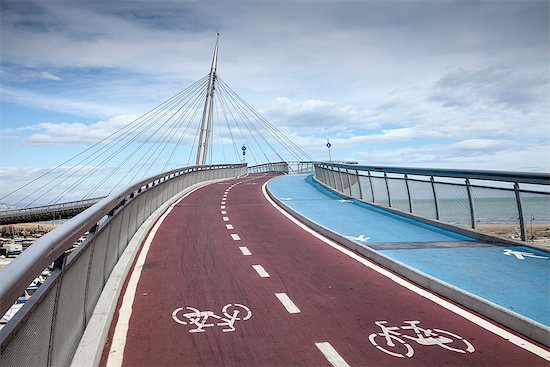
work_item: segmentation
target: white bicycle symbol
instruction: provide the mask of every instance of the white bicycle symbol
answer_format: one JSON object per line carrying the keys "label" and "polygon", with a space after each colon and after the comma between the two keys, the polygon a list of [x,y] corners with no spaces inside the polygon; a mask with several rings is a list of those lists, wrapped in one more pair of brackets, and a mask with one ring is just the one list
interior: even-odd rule
{"label": "white bicycle symbol", "polygon": [[[426,346],[436,345],[450,351],[461,353],[471,353],[476,350],[471,343],[462,337],[447,331],[439,329],[425,329],[417,326],[421,321],[404,321],[404,326],[385,326],[388,321],[376,321],[375,324],[381,328],[382,332],[378,333],[373,333],[369,335],[369,341],[378,349],[390,355],[401,358],[412,357],[414,353],[413,347],[404,340],[407,339],[413,341],[421,345]],[[415,334],[415,336],[406,335],[396,331],[400,329],[403,330],[412,330]],[[383,341],[378,337],[384,337]]]}
{"label": "white bicycle symbol", "polygon": [[[182,316],[188,320],[184,321],[178,317],[178,313],[184,310],[184,308],[178,308],[173,311],[172,318],[178,323],[183,325],[192,324],[197,327],[188,331],[191,333],[205,332],[204,328],[215,326],[228,327],[221,330],[224,332],[230,332],[235,331],[234,325],[235,321],[242,321],[250,319],[252,314],[249,308],[241,304],[234,303],[236,304],[227,304],[222,308],[222,312],[225,317],[216,315],[213,311],[201,311],[192,307],[185,307],[192,312],[183,313]],[[206,323],[210,317],[221,321],[214,323]]]}

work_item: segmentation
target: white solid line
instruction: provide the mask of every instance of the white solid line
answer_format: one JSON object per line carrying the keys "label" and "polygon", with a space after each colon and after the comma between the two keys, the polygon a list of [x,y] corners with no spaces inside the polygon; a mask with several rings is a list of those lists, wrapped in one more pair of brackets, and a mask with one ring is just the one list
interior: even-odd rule
{"label": "white solid line", "polygon": [[227,208],[223,205],[219,208],[224,209],[225,209]]}
{"label": "white solid line", "polygon": [[315,343],[315,344],[332,366],[337,367],[350,367],[347,363],[338,353],[332,346],[330,343],[326,342]]}
{"label": "white solid line", "polygon": [[119,310],[119,317],[116,324],[110,349],[106,365],[110,367],[118,366],[122,365],[127,334],[129,327],[129,323],[132,313],[132,309],[137,287],[146,258],[152,242],[158,230],[165,219],[175,206],[185,198],[198,189],[197,187],[183,196],[171,205],[155,224],[148,235],[139,254],[129,279],[127,288],[124,294],[121,306]]}
{"label": "white solid line", "polygon": [[239,247],[240,250],[244,256],[251,256],[252,254],[248,248],[246,247]]}
{"label": "white solid line", "polygon": [[226,228],[229,229],[234,229],[233,225],[229,224],[226,224]]}
{"label": "white solid line", "polygon": [[229,221],[229,219],[230,218],[226,217],[221,218],[224,220],[222,221]]}
{"label": "white solid line", "polygon": [[300,310],[289,297],[286,293],[276,293],[275,295],[283,305],[289,313],[293,314],[296,313],[300,313],[301,311]]}
{"label": "white solid line", "polygon": [[259,274],[259,276],[263,278],[270,277],[270,276],[267,272],[263,267],[264,266],[258,265],[253,265],[254,270]]}
{"label": "white solid line", "polygon": [[437,295],[419,287],[413,283],[393,273],[370,260],[361,256],[354,252],[318,233],[308,227],[276,204],[269,196],[266,191],[267,181],[262,187],[263,194],[267,201],[282,214],[299,227],[328,245],[354,259],[369,268],[388,278],[392,281],[460,316],[484,329],[489,331],[534,354],[546,360],[550,361],[550,352],[486,320],[467,310],[444,299]]}
{"label": "white solid line", "polygon": [[237,234],[231,234],[232,239],[236,241],[239,241],[240,239],[239,235]]}

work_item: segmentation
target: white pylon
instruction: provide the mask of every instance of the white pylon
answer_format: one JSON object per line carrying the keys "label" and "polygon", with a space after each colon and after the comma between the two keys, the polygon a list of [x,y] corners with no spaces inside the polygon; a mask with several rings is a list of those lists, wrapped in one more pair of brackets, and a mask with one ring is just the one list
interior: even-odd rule
{"label": "white pylon", "polygon": [[217,36],[211,69],[210,73],[207,94],[202,119],[201,129],[196,161],[197,166],[206,164],[209,140],[211,131],[211,125],[212,117],[211,113],[213,105],[213,95],[215,88],[218,47],[219,34],[218,32]]}

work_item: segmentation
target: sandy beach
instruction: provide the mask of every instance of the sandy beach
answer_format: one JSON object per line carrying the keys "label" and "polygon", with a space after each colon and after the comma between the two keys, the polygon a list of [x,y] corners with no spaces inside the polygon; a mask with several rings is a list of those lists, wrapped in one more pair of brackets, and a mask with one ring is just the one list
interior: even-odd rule
{"label": "sandy beach", "polygon": [[[527,241],[550,249],[550,224],[532,224],[527,224],[526,232],[527,236]],[[509,224],[478,224],[478,230],[484,232],[495,234],[502,237],[512,238],[518,240],[520,239],[520,234],[519,225]]]}

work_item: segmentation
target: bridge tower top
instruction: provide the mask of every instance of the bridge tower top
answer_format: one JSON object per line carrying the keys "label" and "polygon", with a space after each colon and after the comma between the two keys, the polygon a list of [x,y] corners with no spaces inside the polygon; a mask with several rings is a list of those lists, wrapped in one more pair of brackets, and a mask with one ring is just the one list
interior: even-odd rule
{"label": "bridge tower top", "polygon": [[213,102],[213,96],[215,88],[218,51],[219,33],[217,33],[217,37],[214,52],[210,73],[206,99],[203,112],[199,143],[197,152],[196,165],[204,165],[206,162],[208,151],[208,147],[210,140],[212,118]]}

